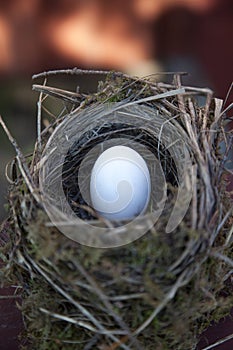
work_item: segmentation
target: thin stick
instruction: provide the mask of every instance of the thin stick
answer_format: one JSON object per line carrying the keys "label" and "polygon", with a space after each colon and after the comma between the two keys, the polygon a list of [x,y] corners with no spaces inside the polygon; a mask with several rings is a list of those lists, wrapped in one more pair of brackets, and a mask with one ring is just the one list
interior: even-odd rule
{"label": "thin stick", "polygon": [[45,93],[48,95],[50,95],[56,98],[59,98],[71,103],[79,102],[80,97],[81,97],[79,93],[64,90],[57,88],[42,85],[38,85],[35,84],[32,86],[32,90],[42,92],[40,93]]}
{"label": "thin stick", "polygon": [[40,199],[37,193],[36,192],[36,187],[31,176],[30,172],[20,148],[8,129],[1,116],[0,114],[0,123],[2,126],[10,142],[14,148],[16,152],[17,156],[16,157],[18,164],[19,168],[24,179],[26,184],[27,184],[28,188],[35,199],[38,203],[40,203]]}
{"label": "thin stick", "polygon": [[226,97],[224,101],[223,105],[224,107],[229,97],[231,92],[233,89],[233,82],[232,82],[229,89],[228,90]]}
{"label": "thin stick", "polygon": [[[76,68],[70,69],[66,69],[56,70],[46,71],[38,74],[34,74],[32,77],[33,80],[38,78],[61,74],[72,75],[77,75],[92,74],[103,75],[107,75],[111,72],[110,71],[102,70],[86,70],[75,67]],[[119,72],[114,72],[115,75],[123,75],[123,73]]]}
{"label": "thin stick", "polygon": [[5,295],[1,296],[0,294],[0,300],[9,299],[19,299],[22,297],[19,295]]}
{"label": "thin stick", "polygon": [[[107,75],[110,73],[114,74],[116,76],[122,76],[127,77],[132,79],[132,76],[130,76],[121,72],[117,71],[101,70],[90,70],[82,69],[75,67],[71,69],[69,69],[51,70],[36,74],[32,76],[32,79],[35,79],[43,77],[47,77],[53,75],[63,74],[70,75],[77,75],[92,74],[103,75]],[[187,75],[187,72],[159,72],[151,74],[151,76],[158,75],[171,75],[176,74],[183,75]]]}
{"label": "thin stick", "polygon": [[[186,92],[187,90],[196,92],[200,94],[205,94],[205,95],[213,92],[212,91],[212,90],[208,88],[203,88],[193,87],[181,85],[181,86],[185,88]],[[174,88],[174,85],[163,83],[158,83],[157,86],[159,87],[170,88]],[[175,74],[178,75],[180,74]]]}
{"label": "thin stick", "polygon": [[100,331],[99,329],[95,328],[89,324],[85,322],[76,320],[75,319],[61,314],[55,313],[43,308],[39,308],[39,309],[41,312],[46,314],[57,319],[62,320],[69,323],[74,324],[93,332],[96,333],[107,335],[108,334],[116,334],[120,335],[125,334],[125,331],[119,330],[108,330]]}
{"label": "thin stick", "polygon": [[10,142],[14,148],[18,156],[22,163],[24,168],[25,168],[25,172],[30,180],[32,182],[33,182],[31,176],[31,175],[25,161],[25,159],[21,150],[16,141],[11,134],[4,121],[3,120],[1,114],[0,117],[0,123],[2,126]]}
{"label": "thin stick", "polygon": [[214,343],[200,350],[209,350],[214,348],[219,345],[224,343],[232,339],[233,339],[233,334],[232,334],[228,336],[225,336],[227,337],[221,339]]}
{"label": "thin stick", "polygon": [[21,160],[18,155],[16,157],[20,171],[29,190],[34,198],[39,204],[41,203],[41,199],[40,198],[36,192],[35,184],[33,188],[33,186],[30,180],[30,179],[27,175],[25,169]]}
{"label": "thin stick", "polygon": [[[41,91],[39,95],[39,99],[37,103],[37,138],[38,146],[38,150],[41,151],[41,111],[43,95],[43,91]],[[43,85],[46,85],[47,79],[45,79]]]}
{"label": "thin stick", "polygon": [[228,234],[227,235],[226,240],[224,244],[224,247],[227,247],[231,240],[233,233],[233,226],[232,226]]}
{"label": "thin stick", "polygon": [[214,252],[210,254],[212,256],[222,261],[223,261],[230,266],[233,267],[233,260],[226,256],[218,252]]}
{"label": "thin stick", "polygon": [[226,112],[233,108],[233,103],[232,103],[221,112],[220,116],[224,115]]}
{"label": "thin stick", "polygon": [[151,96],[134,101],[127,103],[124,105],[120,105],[120,106],[116,108],[116,110],[121,108],[123,107],[121,106],[126,107],[136,104],[152,101],[161,99],[174,96],[185,93],[185,89],[183,88],[179,88],[181,89],[177,89],[169,91],[159,94],[152,96]]}

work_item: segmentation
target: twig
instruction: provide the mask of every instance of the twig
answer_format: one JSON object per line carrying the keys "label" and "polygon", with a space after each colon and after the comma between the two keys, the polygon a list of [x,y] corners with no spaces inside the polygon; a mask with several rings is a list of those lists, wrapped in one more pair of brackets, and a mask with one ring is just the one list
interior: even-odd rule
{"label": "twig", "polygon": [[27,175],[25,170],[26,170],[23,165],[19,156],[16,156],[16,157],[18,164],[20,170],[22,175],[29,190],[34,198],[37,202],[39,204],[41,204],[41,200],[37,193],[36,194],[36,189],[35,189],[30,181],[30,180]]}
{"label": "twig", "polygon": [[226,222],[232,214],[233,212],[233,206],[225,215],[214,232],[212,234],[210,238],[210,246],[212,246],[216,238],[221,230],[224,226]]}
{"label": "twig", "polygon": [[18,162],[20,162],[28,179],[32,184],[33,182],[33,181],[30,173],[28,168],[23,154],[21,151],[21,150],[16,141],[11,134],[9,130],[3,120],[0,114],[0,123],[2,126],[10,142],[14,148],[18,157]]}
{"label": "twig", "polygon": [[[54,75],[62,74],[69,75],[85,75],[92,74],[103,75],[107,75],[111,72],[110,71],[100,70],[86,70],[75,67],[76,68],[70,69],[65,69],[46,71],[38,74],[34,74],[32,77],[33,80],[38,79],[36,78],[46,77]],[[123,74],[120,72],[114,72],[114,75],[118,75],[122,76]]]}
{"label": "twig", "polygon": [[215,348],[215,347],[224,343],[232,339],[233,339],[233,334],[232,334],[228,336],[225,336],[227,337],[221,339],[214,343],[206,347],[201,349],[202,350],[209,350]]}
{"label": "twig", "polygon": [[147,295],[145,294],[147,293],[132,293],[134,294],[120,295],[112,297],[108,297],[109,300],[114,301],[120,301],[134,299],[138,299],[139,297],[139,299]]}
{"label": "twig", "polygon": [[226,112],[233,108],[233,103],[232,103],[222,111],[220,116],[224,115]]}
{"label": "twig", "polygon": [[233,260],[226,256],[218,252],[212,252],[210,255],[220,260],[225,262],[228,265],[232,267],[233,267]]}
{"label": "twig", "polygon": [[[43,92],[41,91],[39,95],[39,98],[37,104],[37,138],[38,146],[38,150],[41,151],[41,110],[42,104]],[[45,78],[43,86],[44,85],[46,85],[46,81],[47,81]]]}
{"label": "twig", "polygon": [[228,246],[232,238],[233,232],[233,226],[232,226],[228,234],[227,235],[226,240],[224,244],[224,247]]}
{"label": "twig", "polygon": [[2,300],[7,299],[5,300],[10,299],[19,299],[22,297],[19,295],[2,295],[4,296],[0,295],[0,300]]}
{"label": "twig", "polygon": [[102,331],[96,328],[85,322],[76,320],[75,319],[61,314],[55,313],[43,308],[39,308],[40,311],[48,315],[57,319],[62,320],[69,323],[74,324],[86,329],[95,333],[106,335],[112,334],[121,335],[125,334],[125,331],[117,330],[104,330]]}
{"label": "twig", "polygon": [[32,90],[41,92],[42,93],[53,96],[54,97],[59,98],[71,103],[79,102],[80,100],[81,95],[75,92],[67,91],[66,91],[62,89],[41,85],[36,85],[35,83],[32,87]]}
{"label": "twig", "polygon": [[[170,97],[175,96],[179,94],[183,94],[185,93],[185,89],[183,88],[179,88],[181,89],[177,89],[169,91],[159,94],[152,96],[146,97],[135,101],[129,102],[123,105],[125,107],[127,107],[136,104],[148,102]],[[122,104],[115,109],[116,110],[117,110],[122,108]]]}
{"label": "twig", "polygon": [[[209,93],[213,93],[211,92],[213,91],[208,88],[202,88],[186,86],[180,85],[185,88],[186,91],[192,91],[196,92],[200,94],[204,94],[205,95]],[[167,88],[174,88],[174,85],[163,83],[157,83],[157,86]],[[180,76],[180,74],[179,73],[175,73],[175,75]]]}
{"label": "twig", "polygon": [[21,150],[16,141],[11,134],[9,130],[3,120],[1,116],[0,117],[0,123],[2,126],[10,142],[14,148],[16,152],[16,157],[19,168],[27,186],[34,198],[38,203],[40,203],[40,199],[37,193],[36,192],[36,187],[34,183],[28,167],[26,163],[25,159],[21,151]]}

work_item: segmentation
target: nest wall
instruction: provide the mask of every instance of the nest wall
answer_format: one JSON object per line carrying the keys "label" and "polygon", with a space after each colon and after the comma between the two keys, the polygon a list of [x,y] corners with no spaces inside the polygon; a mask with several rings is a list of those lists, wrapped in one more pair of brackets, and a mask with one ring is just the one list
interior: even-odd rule
{"label": "nest wall", "polygon": [[[2,120],[0,120],[16,150],[16,158],[12,162],[8,177],[11,184],[9,190],[9,218],[7,222],[8,241],[0,253],[6,263],[1,275],[12,283],[18,283],[23,289],[22,311],[25,324],[25,332],[21,338],[28,341],[23,347],[33,349],[99,349],[103,350],[126,349],[195,349],[201,332],[212,322],[229,313],[233,301],[231,275],[233,263],[232,250],[232,234],[233,230],[232,199],[226,189],[226,164],[227,153],[232,146],[232,138],[224,130],[226,119],[222,101],[213,97],[211,90],[182,86],[180,74],[175,74],[171,84],[129,77],[121,73],[111,72],[94,72],[102,74],[97,91],[91,94],[70,91],[48,86],[48,82],[52,75],[65,74],[69,80],[69,74],[77,75],[77,85],[79,74],[94,74],[76,69],[60,72],[47,72],[34,77],[36,79],[45,79],[42,85],[37,84],[32,87],[40,93],[38,104],[38,135],[33,153],[27,156],[23,155]],[[138,143],[152,152],[161,165],[167,186],[165,203],[161,212],[156,198],[152,198],[149,212],[132,223],[121,225],[103,220],[82,197],[77,179],[80,165],[92,148],[104,141],[119,139]],[[61,184],[69,212],[65,210],[64,200],[59,202],[58,193],[49,194],[53,201],[53,218],[71,228],[64,235],[59,226],[50,221],[46,208],[45,196],[40,187],[41,172],[51,185],[57,179],[55,169],[63,174]],[[67,124],[74,141],[67,150],[64,162],[60,162],[59,157],[51,155],[51,147],[56,144],[60,153],[64,151],[63,140],[67,135],[60,135],[57,130]],[[177,211],[186,200],[189,204],[187,210],[173,230],[165,230],[175,207]],[[177,142],[181,137],[189,154],[189,168],[185,169],[184,188],[180,192],[180,183],[186,154]],[[109,231],[114,236],[127,237],[125,245],[116,239],[113,247],[107,248]],[[149,123],[136,123],[142,110]],[[200,95],[205,96],[205,106],[200,106],[197,100]],[[152,219],[155,211],[161,214],[155,223]],[[107,232],[103,237],[98,234],[100,226]],[[60,106],[59,112],[54,113],[53,102]],[[79,132],[87,123],[89,132]],[[79,224],[69,223],[76,217],[80,219]],[[123,111],[126,116],[124,120],[117,114]],[[191,196],[187,200],[187,194],[191,185]],[[84,244],[76,240],[85,236]],[[95,122],[102,113],[99,124]],[[226,151],[221,151],[224,142]],[[46,161],[49,166],[43,171]],[[92,225],[92,234],[87,224]],[[145,234],[139,236],[143,228]],[[41,120],[45,123],[42,129]],[[81,137],[75,138],[80,133]]]}

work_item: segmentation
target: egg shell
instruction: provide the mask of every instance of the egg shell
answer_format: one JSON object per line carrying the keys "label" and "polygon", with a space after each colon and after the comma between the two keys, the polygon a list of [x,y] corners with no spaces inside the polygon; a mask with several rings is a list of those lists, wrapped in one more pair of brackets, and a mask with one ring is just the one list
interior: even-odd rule
{"label": "egg shell", "polygon": [[109,220],[129,220],[145,212],[150,198],[151,187],[150,174],[146,162],[138,152],[129,147],[123,146],[115,146],[109,148],[99,156],[95,163],[91,173],[90,190],[91,201],[94,208],[100,215]]}

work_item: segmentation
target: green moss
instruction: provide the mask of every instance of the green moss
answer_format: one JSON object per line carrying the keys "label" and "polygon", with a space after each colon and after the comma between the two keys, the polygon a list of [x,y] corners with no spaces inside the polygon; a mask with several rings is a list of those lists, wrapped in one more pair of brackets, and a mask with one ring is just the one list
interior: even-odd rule
{"label": "green moss", "polygon": [[[149,233],[133,244],[108,250],[85,247],[69,240],[55,229],[52,230],[46,226],[47,218],[43,211],[39,210],[34,218],[34,224],[25,226],[24,241],[24,247],[37,264],[43,266],[55,283],[66,289],[68,287],[69,293],[74,299],[88,304],[88,300],[100,308],[104,307],[93,289],[86,289],[75,282],[88,283],[75,267],[81,265],[106,295],[113,296],[141,293],[144,297],[123,302],[117,300],[112,302],[114,312],[118,315],[135,331],[151,314],[161,301],[176,278],[173,272],[167,270],[172,261],[176,260],[182,250],[188,245],[189,241],[196,238],[196,233],[182,225],[176,239],[168,235],[163,235],[158,231],[154,234]],[[220,275],[228,271],[227,266],[218,263],[215,258],[209,257],[187,285],[178,291],[175,297],[167,305],[165,309],[154,318],[150,326],[138,338],[146,349],[169,349],[185,350],[193,345],[201,331],[205,329],[213,320],[217,321],[228,313],[233,301],[230,294],[227,298],[220,295],[224,287]],[[24,278],[28,281],[27,286],[29,293],[25,294],[22,309],[27,327],[27,333],[34,349],[44,350],[57,349],[83,349],[83,345],[93,334],[79,327],[69,324],[42,313],[39,309],[43,308],[51,312],[70,315],[78,312],[71,304],[63,301],[60,295],[40,277],[28,279],[24,273]],[[102,286],[114,280],[113,287],[107,288]],[[108,314],[105,321],[111,323],[111,318]],[[173,238],[177,246],[174,252]],[[76,340],[81,343],[68,343]],[[139,284],[133,284],[138,280]],[[182,237],[181,231],[185,233]]]}

